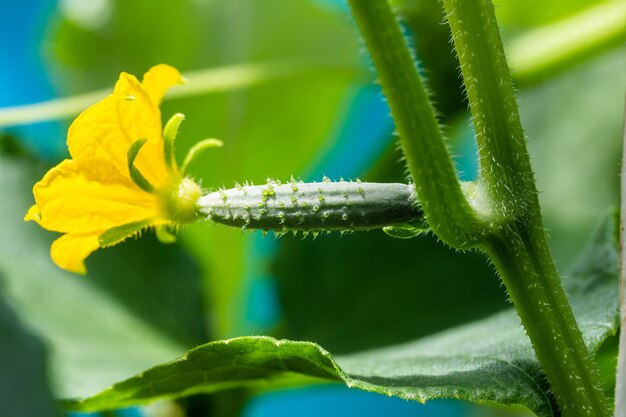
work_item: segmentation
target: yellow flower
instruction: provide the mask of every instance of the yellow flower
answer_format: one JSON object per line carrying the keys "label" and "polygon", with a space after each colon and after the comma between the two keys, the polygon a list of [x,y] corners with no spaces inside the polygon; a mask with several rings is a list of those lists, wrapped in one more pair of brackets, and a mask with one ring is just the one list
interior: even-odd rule
{"label": "yellow flower", "polygon": [[159,105],[164,94],[169,88],[183,81],[177,69],[166,65],[158,65],[149,70],[141,83],[131,74],[121,73],[112,94],[81,113],[69,128],[67,143],[71,157],[50,170],[33,188],[36,203],[25,216],[25,220],[33,220],[46,229],[65,233],[51,245],[51,258],[61,268],[78,273],[86,273],[84,261],[95,249],[117,243],[145,228],[175,225],[193,220],[196,215],[196,201],[202,191],[192,180],[184,178],[174,161],[172,147],[172,132],[167,133],[168,128],[175,133],[184,116],[176,115],[166,127],[166,139],[164,139]]}

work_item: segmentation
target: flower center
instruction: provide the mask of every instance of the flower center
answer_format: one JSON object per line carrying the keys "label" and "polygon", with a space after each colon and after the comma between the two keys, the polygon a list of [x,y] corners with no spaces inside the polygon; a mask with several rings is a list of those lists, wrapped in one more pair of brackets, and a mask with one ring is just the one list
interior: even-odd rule
{"label": "flower center", "polygon": [[198,208],[197,203],[202,194],[200,186],[190,178],[183,178],[179,181],[174,183],[173,187],[169,187],[161,194],[161,198],[167,219],[177,224],[182,224],[191,222],[196,219],[198,212]]}

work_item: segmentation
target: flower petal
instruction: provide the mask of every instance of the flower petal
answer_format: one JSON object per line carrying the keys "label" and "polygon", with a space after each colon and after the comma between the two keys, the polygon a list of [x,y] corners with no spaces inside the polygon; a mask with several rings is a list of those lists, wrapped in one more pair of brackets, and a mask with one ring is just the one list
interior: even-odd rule
{"label": "flower petal", "polygon": [[32,206],[31,206],[28,211],[24,218],[24,221],[32,221],[39,222],[40,218],[40,212],[39,208],[36,204]]}
{"label": "flower petal", "polygon": [[109,161],[121,175],[128,177],[127,152],[133,143],[140,139],[148,139],[134,163],[140,171],[154,186],[159,187],[167,184],[169,177],[164,158],[161,117],[159,108],[152,101],[135,77],[126,73],[122,73],[115,87],[114,93],[81,113],[70,127],[67,141],[71,156],[81,165],[89,164],[94,160]]}
{"label": "flower petal", "polygon": [[175,68],[171,66],[162,64],[152,67],[144,76],[141,85],[150,97],[154,105],[158,106],[160,103],[165,92],[170,88],[178,84],[182,84],[184,81],[179,71]]}
{"label": "flower petal", "polygon": [[84,261],[91,253],[100,247],[98,241],[97,235],[88,235],[82,236],[78,235],[65,234],[53,242],[51,246],[51,257],[55,264],[63,269],[80,274],[85,274],[86,272]]}
{"label": "flower petal", "polygon": [[96,160],[80,165],[74,160],[65,160],[48,172],[33,188],[37,210],[31,209],[27,215],[27,220],[35,220],[46,229],[67,233],[84,235],[95,233],[99,234],[106,230],[131,222],[151,218],[158,219],[160,211],[160,204],[157,197],[141,190],[129,179],[119,174],[113,165],[105,161]]}

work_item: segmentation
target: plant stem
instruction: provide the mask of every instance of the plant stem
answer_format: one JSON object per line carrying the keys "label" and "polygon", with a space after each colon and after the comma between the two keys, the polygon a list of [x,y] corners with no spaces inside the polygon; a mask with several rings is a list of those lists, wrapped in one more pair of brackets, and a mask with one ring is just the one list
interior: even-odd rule
{"label": "plant stem", "polygon": [[577,14],[524,33],[512,40],[509,48],[508,61],[513,71],[513,76],[517,84],[530,84],[544,79],[569,68],[573,65],[587,60],[623,43],[626,30],[626,8],[622,0],[615,0],[594,5]]}
{"label": "plant stem", "polygon": [[[285,78],[322,71],[332,71],[349,74],[359,73],[358,69],[341,62],[333,62],[292,60],[284,60],[223,66],[203,69],[186,73],[185,76],[189,83],[178,87],[167,94],[167,99],[190,97],[205,94],[237,90]],[[0,108],[0,127],[20,125],[50,120],[63,119],[75,116],[89,106],[111,93],[110,88],[31,104]]]}
{"label": "plant stem", "polygon": [[584,416],[609,417],[610,413],[607,399],[601,389],[598,375],[584,343],[559,277],[553,266],[542,225],[532,227],[522,225],[518,227],[505,227],[500,234],[493,236],[483,247],[496,266],[505,285],[508,293],[520,317],[543,369],[551,385],[551,389],[564,416],[580,417]]}
{"label": "plant stem", "polygon": [[485,184],[487,196],[498,217],[513,218],[516,213],[528,213],[530,204],[533,210],[538,209],[537,194],[513,88],[491,2],[487,0],[444,0],[445,9],[459,60],[478,142],[481,181]]}
{"label": "plant stem", "polygon": [[495,263],[521,319],[563,414],[571,416],[610,416],[609,407],[591,358],[584,343],[547,245],[534,178],[520,120],[509,69],[507,65],[492,4],[489,0],[444,0],[445,11],[452,30],[453,38],[460,63],[477,136],[480,162],[480,180],[494,215],[494,226],[488,241],[483,246]]}
{"label": "plant stem", "polygon": [[371,55],[385,95],[389,103],[402,146],[424,212],[433,231],[446,243],[455,248],[467,248],[475,246],[481,238],[483,228],[473,210],[468,203],[462,191],[454,168],[443,139],[434,111],[417,71],[415,63],[405,42],[398,24],[386,0],[350,0],[349,4]]}
{"label": "plant stem", "polygon": [[608,417],[610,412],[590,356],[585,346],[549,251],[543,226],[537,193],[513,88],[491,2],[487,0],[443,0],[459,58],[477,134],[480,163],[480,185],[470,196],[476,211],[471,208],[461,190],[427,96],[387,0],[349,0],[352,10],[372,57],[396,124],[421,204],[433,230],[445,242],[460,249],[479,244],[494,260],[530,338],[536,353],[564,415]]}

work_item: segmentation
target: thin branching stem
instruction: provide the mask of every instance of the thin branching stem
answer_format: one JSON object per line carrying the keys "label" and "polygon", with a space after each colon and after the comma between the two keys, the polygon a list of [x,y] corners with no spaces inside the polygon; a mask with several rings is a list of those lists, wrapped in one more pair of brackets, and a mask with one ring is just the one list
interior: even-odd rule
{"label": "thin branching stem", "polygon": [[[305,74],[332,71],[349,74],[359,73],[360,69],[341,62],[325,62],[294,60],[275,61],[240,64],[209,68],[189,72],[185,74],[188,83],[169,92],[166,97],[170,99],[189,97],[206,94],[237,90],[281,79]],[[58,98],[36,103],[11,107],[0,108],[0,128],[52,120],[66,119],[77,115],[87,107],[110,94],[109,88],[68,97]]]}

